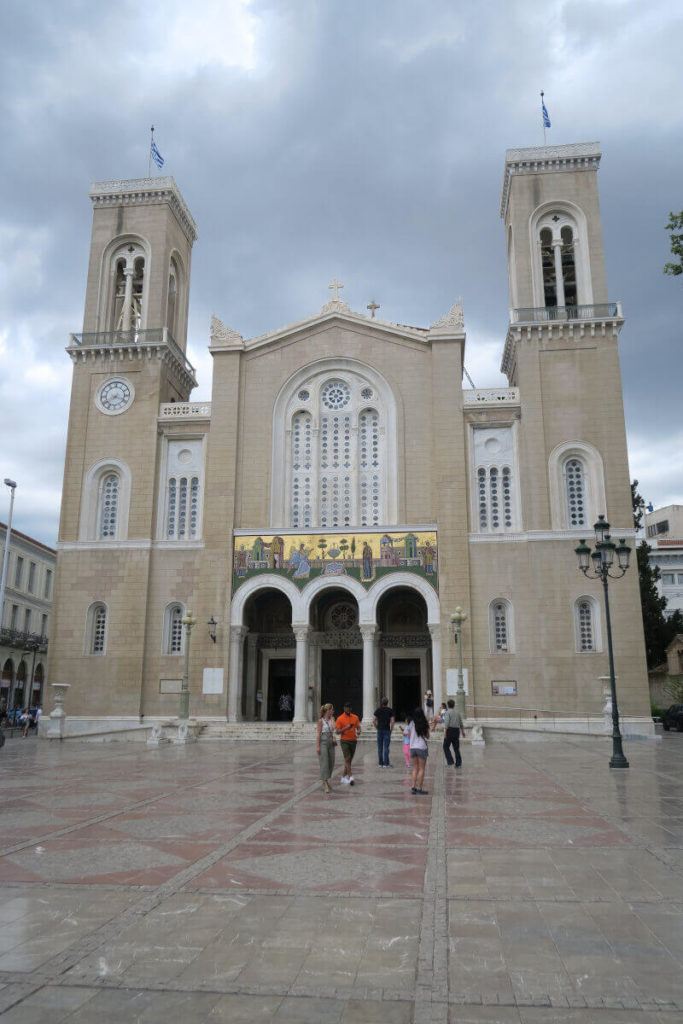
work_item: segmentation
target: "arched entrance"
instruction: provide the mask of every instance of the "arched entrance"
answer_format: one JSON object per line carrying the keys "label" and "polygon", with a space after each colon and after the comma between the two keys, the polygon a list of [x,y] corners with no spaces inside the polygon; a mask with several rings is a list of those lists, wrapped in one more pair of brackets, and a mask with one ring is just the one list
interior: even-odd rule
{"label": "arched entrance", "polygon": [[33,686],[33,700],[34,704],[39,705],[43,703],[43,692],[44,674],[43,665],[42,662],[36,666],[34,675]]}
{"label": "arched entrance", "polygon": [[276,721],[292,721],[294,712],[296,642],[292,626],[292,607],[288,596],[279,590],[267,588],[257,591],[248,598],[244,608],[244,621],[247,631],[243,643],[243,671],[240,706],[241,717],[247,720]]}
{"label": "arched entrance", "polygon": [[355,597],[346,590],[333,588],[325,590],[312,602],[310,610],[311,630],[309,642],[309,685],[314,697],[314,706],[329,702],[334,704],[336,712],[340,713],[346,701],[350,701],[355,712],[361,716],[363,708],[363,643],[359,623],[359,609]]}
{"label": "arched entrance", "polygon": [[432,686],[431,639],[428,623],[428,610],[425,600],[419,592],[404,586],[389,590],[381,596],[377,606],[377,617],[379,629],[380,677],[381,696],[386,696],[398,719],[402,720],[417,707],[422,705],[424,692]]}
{"label": "arched entrance", "polygon": [[2,668],[2,672],[0,680],[0,704],[3,704],[6,709],[10,709],[10,696],[12,687],[14,672],[14,665],[12,659],[7,658]]}
{"label": "arched entrance", "polygon": [[12,706],[15,708],[22,708],[24,705],[24,696],[26,687],[27,669],[26,664],[22,658],[17,671],[16,680],[14,691],[12,698]]}

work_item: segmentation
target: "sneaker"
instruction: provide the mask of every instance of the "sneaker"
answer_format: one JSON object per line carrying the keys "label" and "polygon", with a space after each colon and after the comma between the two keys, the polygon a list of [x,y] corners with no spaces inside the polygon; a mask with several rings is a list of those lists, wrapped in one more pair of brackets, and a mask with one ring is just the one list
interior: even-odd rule
{"label": "sneaker", "polygon": [[354,778],[353,776],[349,776],[348,781],[349,784],[352,785],[354,784]]}
{"label": "sneaker", "polygon": [[388,768],[393,768],[393,765],[389,763],[388,763],[383,767]]}
{"label": "sneaker", "polygon": [[344,784],[349,784],[349,778],[345,776],[344,775],[341,779],[341,783]]}
{"label": "sneaker", "polygon": [[411,793],[415,795],[418,791],[415,787],[411,787]]}
{"label": "sneaker", "polygon": [[424,789],[421,788],[414,791],[418,794],[423,795],[428,795],[428,791]]}

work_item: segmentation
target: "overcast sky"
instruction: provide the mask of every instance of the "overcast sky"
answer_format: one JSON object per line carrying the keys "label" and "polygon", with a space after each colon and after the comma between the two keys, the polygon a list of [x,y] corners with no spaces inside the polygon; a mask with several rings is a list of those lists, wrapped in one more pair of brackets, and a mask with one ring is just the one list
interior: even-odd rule
{"label": "overcast sky", "polygon": [[[199,371],[197,398],[210,398],[209,319],[212,311],[247,338],[312,315],[331,297],[326,285],[336,276],[344,283],[343,297],[359,312],[374,298],[381,318],[426,327],[462,296],[468,335],[466,365],[477,387],[496,386],[508,317],[504,231],[498,209],[506,148],[542,145],[538,93],[544,88],[551,121],[549,144],[600,141],[603,155],[599,179],[610,300],[622,300],[628,321],[621,335],[621,358],[632,477],[655,506],[683,502],[683,424],[681,413],[683,278],[666,277],[668,212],[683,209],[683,5],[667,0],[352,0],[126,0],[104,5],[85,0],[7,0],[0,15],[0,169],[3,201],[0,213],[0,476],[18,480],[14,526],[50,545],[56,542],[71,373],[64,347],[82,323],[91,216],[88,188],[93,180],[146,177],[150,124],[156,125],[156,142],[199,227],[193,257],[188,356]],[[7,519],[8,491],[1,487],[0,519]]]}

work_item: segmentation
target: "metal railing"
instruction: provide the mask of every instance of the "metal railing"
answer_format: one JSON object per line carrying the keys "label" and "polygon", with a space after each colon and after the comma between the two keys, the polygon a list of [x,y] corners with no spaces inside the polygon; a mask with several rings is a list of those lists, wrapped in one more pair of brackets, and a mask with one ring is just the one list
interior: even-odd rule
{"label": "metal railing", "polygon": [[173,337],[167,327],[154,329],[118,331],[92,332],[77,334],[71,334],[71,345],[80,348],[115,348],[135,346],[140,347],[157,347],[161,345],[166,345],[177,359],[194,375],[195,369],[189,361]]}
{"label": "metal railing", "polygon": [[529,307],[511,310],[511,318],[513,323],[538,323],[609,319],[622,316],[621,306],[619,302],[570,306]]}
{"label": "metal railing", "polygon": [[48,643],[48,638],[46,635],[23,631],[11,628],[3,627],[0,631],[0,643],[13,648],[21,648],[27,651],[39,651],[44,653],[47,649]]}
{"label": "metal railing", "polygon": [[535,729],[556,729],[559,725],[584,724],[592,731],[604,731],[605,717],[602,709],[590,712],[585,710],[569,711],[561,711],[554,709],[526,708],[504,704],[484,705],[466,702],[466,711],[467,717],[489,725],[513,726],[518,728],[527,727]]}

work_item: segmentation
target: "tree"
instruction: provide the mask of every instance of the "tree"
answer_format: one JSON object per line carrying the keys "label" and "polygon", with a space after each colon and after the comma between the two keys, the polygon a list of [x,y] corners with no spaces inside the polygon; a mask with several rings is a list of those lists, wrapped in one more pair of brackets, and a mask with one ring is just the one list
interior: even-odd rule
{"label": "tree", "polygon": [[[656,584],[661,575],[659,568],[651,563],[650,558],[651,547],[644,538],[636,549],[647,663],[648,668],[652,668],[666,660],[666,648],[676,634],[683,631],[683,616],[679,610],[669,617],[665,615],[667,599],[659,594]],[[631,486],[634,524],[637,531],[642,525],[644,502],[637,490],[638,481],[634,480]]]}
{"label": "tree", "polygon": [[667,262],[664,267],[664,273],[669,275],[676,276],[683,274],[683,211],[677,214],[671,212],[669,216],[669,221],[666,226],[666,230],[670,232],[670,246],[671,252],[676,258],[677,262]]}

